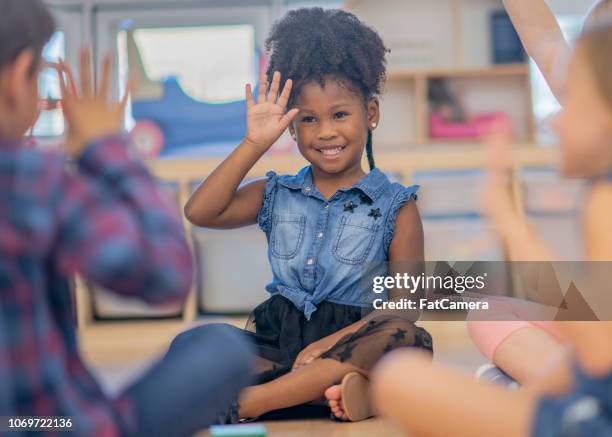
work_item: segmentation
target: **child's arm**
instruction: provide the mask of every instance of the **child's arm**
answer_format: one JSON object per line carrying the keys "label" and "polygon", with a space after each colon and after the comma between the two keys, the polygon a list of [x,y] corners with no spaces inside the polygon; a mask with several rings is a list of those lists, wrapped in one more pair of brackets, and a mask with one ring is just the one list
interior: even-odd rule
{"label": "child's arm", "polygon": [[508,251],[510,259],[516,261],[554,261],[557,257],[548,246],[525,219],[514,212],[508,213],[505,217],[501,217],[495,220],[498,234]]}
{"label": "child's arm", "polygon": [[563,92],[557,72],[561,58],[570,50],[564,38],[557,20],[544,0],[504,0],[503,2],[527,52],[535,61],[557,99],[561,100]]}
{"label": "child's arm", "polygon": [[484,206],[489,219],[495,226],[499,237],[503,244],[508,250],[511,259],[517,261],[553,261],[556,257],[549,247],[533,229],[524,217],[517,212],[511,195],[507,177],[509,166],[510,140],[506,126],[498,126],[499,132],[494,132],[486,139],[489,155],[487,178],[485,187]]}
{"label": "child's arm", "polygon": [[78,272],[87,279],[118,293],[135,296],[154,303],[172,302],[184,298],[190,290],[193,274],[192,258],[184,234],[178,213],[172,210],[156,187],[156,183],[143,165],[130,157],[127,150],[127,142],[120,137],[112,136],[89,144],[76,162],[77,168],[75,174],[65,174],[61,184],[57,218],[59,230],[56,241],[58,266],[66,276]]}
{"label": "child's arm", "polygon": [[[612,349],[601,345],[607,345],[612,335],[612,322],[606,321],[592,321],[588,322],[562,322],[562,328],[574,350],[580,363],[586,372],[594,376],[599,376],[612,372]],[[612,229],[609,224],[609,218],[612,214],[612,183],[603,181],[594,184],[585,212],[585,229],[587,256],[590,261],[596,261],[593,268],[600,271],[605,267],[605,263],[612,261]],[[597,284],[597,293],[606,293],[606,289]],[[601,310],[601,306],[597,308],[598,302],[590,301],[593,308]],[[603,302],[598,305],[607,305],[606,296],[601,295]],[[608,317],[609,311],[604,311],[603,319]]]}
{"label": "child's arm", "polygon": [[260,81],[258,103],[255,104],[250,86],[247,84],[247,134],[245,139],[206,179],[191,197],[185,207],[185,214],[188,220],[198,226],[218,228],[233,228],[256,223],[257,215],[262,203],[265,180],[254,181],[238,190],[238,186],[253,166],[287,128],[297,113],[297,108],[284,113],[293,83],[288,79],[277,100],[277,94],[280,88],[280,74],[275,71],[268,96],[266,98],[267,76],[263,75]]}
{"label": "child's arm", "polygon": [[585,212],[585,228],[587,257],[591,261],[612,261],[612,229],[609,223],[609,218],[612,217],[612,183],[608,182],[594,183]]}
{"label": "child's arm", "polygon": [[[91,82],[91,56],[89,50],[81,54],[81,89],[77,91],[76,84],[69,69],[64,66],[60,79],[65,115],[68,125],[68,151],[78,167],[74,173],[60,172],[62,176],[55,198],[57,231],[54,244],[55,258],[59,270],[67,276],[77,271],[87,278],[117,292],[138,296],[150,302],[174,301],[188,294],[192,280],[192,260],[177,213],[173,214],[155,187],[155,183],[144,166],[129,157],[126,142],[114,135],[121,130],[125,97],[121,103],[109,103],[110,59],[105,59],[100,88],[95,90]],[[68,84],[64,82],[63,73],[68,74]]]}
{"label": "child's arm", "polygon": [[569,342],[581,366],[588,375],[595,377],[600,377],[612,374],[612,348],[608,347],[612,333],[612,321],[595,321],[587,322],[583,321],[581,322],[560,322],[561,327]]}

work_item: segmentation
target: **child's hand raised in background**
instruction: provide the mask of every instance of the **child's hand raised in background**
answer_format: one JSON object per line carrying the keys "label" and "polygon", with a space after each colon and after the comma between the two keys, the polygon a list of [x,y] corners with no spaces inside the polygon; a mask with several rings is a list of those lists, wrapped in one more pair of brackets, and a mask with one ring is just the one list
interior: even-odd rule
{"label": "child's hand raised in background", "polygon": [[258,100],[255,104],[250,84],[246,86],[247,115],[247,128],[246,141],[263,153],[269,149],[277,139],[281,136],[298,113],[298,109],[293,109],[285,113],[292,86],[292,81],[288,79],[279,95],[281,75],[277,70],[274,74],[268,95],[266,97],[267,79],[267,75],[263,75],[260,80],[258,94]]}
{"label": "child's hand raised in background", "polygon": [[511,129],[506,123],[496,123],[485,137],[484,140],[488,155],[486,184],[483,195],[483,207],[486,214],[498,228],[501,233],[510,224],[508,223],[519,218],[515,209],[510,187],[509,182],[510,159]]}
{"label": "child's hand raised in background", "polygon": [[54,66],[58,71],[63,102],[64,115],[67,122],[67,135],[66,146],[68,154],[73,158],[79,157],[86,145],[97,139],[107,136],[118,134],[123,129],[123,118],[129,90],[129,86],[120,102],[116,102],[109,98],[111,76],[112,60],[110,56],[105,57],[100,81],[97,89],[92,83],[92,69],[91,50],[87,48],[81,51],[80,62],[80,89],[79,89],[69,66],[63,62]]}
{"label": "child's hand raised in background", "polygon": [[511,260],[518,261],[548,261],[556,258],[546,243],[537,235],[524,215],[517,210],[511,191],[508,177],[511,166],[510,154],[511,136],[511,126],[507,123],[496,123],[485,137],[485,144],[488,149],[488,165],[486,183],[484,190],[483,203],[484,211],[495,227],[498,235]]}

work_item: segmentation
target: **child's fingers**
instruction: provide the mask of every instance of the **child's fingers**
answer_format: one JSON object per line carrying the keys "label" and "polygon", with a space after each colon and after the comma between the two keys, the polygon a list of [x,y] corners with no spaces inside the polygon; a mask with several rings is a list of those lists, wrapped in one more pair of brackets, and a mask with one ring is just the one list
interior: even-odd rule
{"label": "child's fingers", "polygon": [[293,368],[296,369],[303,366],[307,364],[310,358],[308,353],[304,354],[305,353],[300,353],[296,359],[294,363]]}
{"label": "child's fingers", "polygon": [[301,359],[302,359],[301,355],[298,355],[295,360],[292,367],[294,370],[301,366]]}
{"label": "child's fingers", "polygon": [[74,96],[78,96],[78,91],[75,78],[72,69],[65,61],[61,61],[59,65],[64,73],[65,73],[68,80],[68,84],[69,90],[72,94]]}
{"label": "child's fingers", "polygon": [[49,63],[50,66],[55,69],[58,75],[59,80],[60,84],[60,89],[62,92],[63,99],[69,92],[74,96],[78,95],[72,72],[70,68],[64,61],[61,61],[57,63]]}
{"label": "child's fingers", "polygon": [[62,98],[62,112],[67,115],[74,95],[70,92],[66,84],[65,80],[65,72],[61,68],[57,68],[56,71],[58,76],[61,96]]}
{"label": "child's fingers", "polygon": [[106,55],[103,60],[102,72],[100,82],[98,89],[98,97],[99,97],[105,100],[108,99],[111,77],[111,72],[113,61],[112,57],[110,55]]}
{"label": "child's fingers", "polygon": [[280,81],[280,72],[276,71],[273,74],[272,82],[271,83],[270,90],[268,94],[268,101],[274,103],[276,102]]}
{"label": "child's fingers", "polygon": [[501,120],[491,124],[488,129],[484,137],[484,141],[487,145],[487,164],[489,175],[492,179],[501,179],[510,168],[509,150],[511,141],[511,124],[506,120]]}
{"label": "child's fingers", "polygon": [[258,98],[257,102],[258,104],[263,103],[265,102],[265,98],[268,79],[266,74],[264,73],[260,78],[258,93]]}
{"label": "child's fingers", "polygon": [[499,149],[510,144],[512,137],[512,127],[508,120],[498,120],[490,124],[487,129],[484,136],[485,142],[489,144],[494,145]]}
{"label": "child's fingers", "polygon": [[65,81],[64,72],[58,65],[58,68],[56,68],[56,72],[58,76],[59,85],[62,98],[64,100],[67,96],[67,92],[68,92]]}
{"label": "child's fingers", "polygon": [[130,95],[133,89],[133,83],[132,79],[128,79],[127,83],[126,84],[125,90],[122,97],[120,101],[120,106],[122,113],[125,109]]}
{"label": "child's fingers", "polygon": [[509,170],[509,140],[502,134],[495,134],[490,137],[488,144],[489,144],[488,151],[488,167],[491,172],[496,175],[502,175]]}
{"label": "child's fingers", "polygon": [[91,49],[88,47],[86,47],[81,50],[80,59],[80,70],[79,70],[81,82],[81,89],[83,97],[90,97],[92,94],[92,78],[91,55]]}
{"label": "child's fingers", "polygon": [[281,118],[280,123],[283,129],[286,129],[291,123],[297,115],[299,113],[299,109],[295,108],[289,111]]}
{"label": "child's fingers", "polygon": [[253,107],[255,105],[252,90],[252,88],[250,84],[246,84],[246,95],[247,109],[249,109]]}
{"label": "child's fingers", "polygon": [[280,95],[277,102],[281,107],[285,108],[287,105],[292,87],[292,80],[288,79],[286,82]]}

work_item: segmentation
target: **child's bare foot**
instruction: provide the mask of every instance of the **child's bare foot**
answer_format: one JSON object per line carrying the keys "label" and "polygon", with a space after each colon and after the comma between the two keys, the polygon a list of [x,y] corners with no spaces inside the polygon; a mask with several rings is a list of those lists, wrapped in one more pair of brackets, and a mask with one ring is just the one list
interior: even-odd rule
{"label": "child's bare foot", "polygon": [[369,382],[366,377],[356,372],[351,372],[344,376],[341,384],[329,387],[325,392],[325,396],[335,417],[341,420],[352,421],[358,421],[363,420],[374,415],[371,406],[369,394]]}
{"label": "child's bare foot", "polygon": [[328,403],[333,415],[337,418],[341,420],[348,420],[345,413],[343,409],[341,393],[341,385],[340,384],[329,387],[325,392],[325,396],[328,401]]}

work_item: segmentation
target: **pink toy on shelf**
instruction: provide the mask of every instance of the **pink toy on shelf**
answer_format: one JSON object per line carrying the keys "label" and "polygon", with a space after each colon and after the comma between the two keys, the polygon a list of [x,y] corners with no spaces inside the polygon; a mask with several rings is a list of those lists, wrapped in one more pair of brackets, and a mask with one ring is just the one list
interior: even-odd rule
{"label": "pink toy on shelf", "polygon": [[509,125],[511,122],[508,116],[505,112],[499,111],[494,113],[484,114],[463,122],[456,122],[446,121],[440,113],[432,113],[429,118],[430,130],[430,137],[434,139],[449,139],[453,138],[464,139],[475,139],[480,137],[491,128],[490,126],[500,123],[506,123]]}

